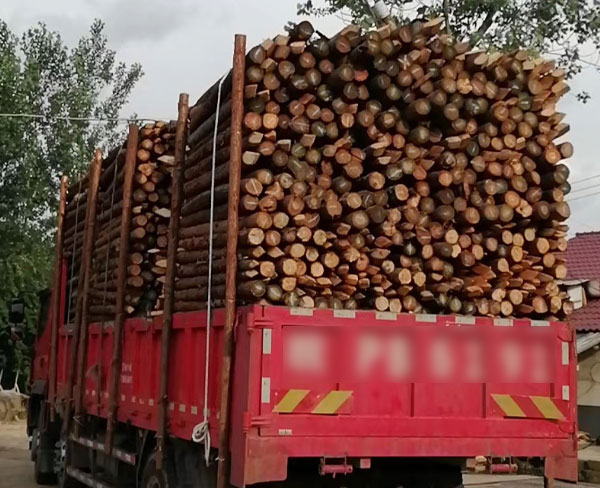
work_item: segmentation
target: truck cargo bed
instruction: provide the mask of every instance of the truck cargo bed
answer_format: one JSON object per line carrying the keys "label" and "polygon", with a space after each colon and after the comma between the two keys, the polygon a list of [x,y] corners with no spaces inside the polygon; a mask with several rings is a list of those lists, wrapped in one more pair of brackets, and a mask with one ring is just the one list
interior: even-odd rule
{"label": "truck cargo bed", "polygon": [[[576,479],[576,451],[575,378],[576,358],[573,346],[573,334],[566,323],[475,317],[398,314],[364,311],[298,309],[267,306],[240,307],[235,330],[235,354],[232,390],[232,482],[235,486],[285,479],[290,458],[468,457],[477,455],[547,457],[549,468],[562,478]],[[170,432],[179,438],[191,439],[193,428],[203,420],[206,334],[206,311],[175,314],[170,358],[169,401]],[[147,320],[139,318],[126,321],[118,412],[118,421],[155,431],[157,426],[161,319]],[[89,414],[106,417],[113,325],[90,325],[84,406]],[[219,379],[222,350],[223,310],[213,311],[210,338],[208,407],[212,446],[218,446]],[[59,350],[59,396],[64,393],[70,333],[61,331]]]}

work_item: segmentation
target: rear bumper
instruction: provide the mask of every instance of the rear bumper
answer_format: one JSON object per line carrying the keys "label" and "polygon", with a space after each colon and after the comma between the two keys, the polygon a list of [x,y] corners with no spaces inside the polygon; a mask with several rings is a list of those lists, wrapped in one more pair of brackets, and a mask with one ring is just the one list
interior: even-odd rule
{"label": "rear bumper", "polygon": [[464,458],[480,455],[488,456],[539,457],[547,458],[546,472],[548,476],[575,482],[577,478],[577,453],[574,439],[522,438],[417,438],[350,437],[346,438],[333,437],[262,437],[249,435],[246,440],[245,456],[235,458],[232,467],[232,481],[235,486],[242,486],[262,482],[286,480],[287,475],[288,459],[293,458],[308,458],[337,457],[358,458],[362,457],[377,458],[381,457]]}

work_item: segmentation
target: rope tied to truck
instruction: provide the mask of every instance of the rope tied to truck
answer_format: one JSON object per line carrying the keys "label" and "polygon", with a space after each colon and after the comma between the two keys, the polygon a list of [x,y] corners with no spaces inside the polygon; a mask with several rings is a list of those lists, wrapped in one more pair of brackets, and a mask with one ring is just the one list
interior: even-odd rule
{"label": "rope tied to truck", "polygon": [[209,234],[207,296],[206,325],[205,364],[204,390],[203,421],[194,427],[192,435],[192,440],[197,443],[202,443],[204,446],[204,455],[206,466],[210,465],[210,453],[211,439],[209,425],[208,395],[209,379],[210,337],[212,313],[212,280],[214,217],[214,196],[216,163],[217,143],[222,86],[227,76],[225,75],[220,79],[218,88],[213,138],[212,145],[212,157],[210,197]]}

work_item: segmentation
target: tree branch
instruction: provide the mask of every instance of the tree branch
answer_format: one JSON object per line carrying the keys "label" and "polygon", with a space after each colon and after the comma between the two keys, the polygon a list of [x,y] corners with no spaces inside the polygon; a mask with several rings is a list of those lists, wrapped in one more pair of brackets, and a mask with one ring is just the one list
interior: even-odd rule
{"label": "tree branch", "polygon": [[443,7],[445,22],[445,30],[447,34],[451,34],[450,21],[450,15],[449,0],[443,0]]}
{"label": "tree branch", "polygon": [[475,33],[471,36],[470,41],[470,45],[474,46],[479,42],[490,27],[493,23],[494,18],[497,12],[496,10],[489,10],[485,18],[480,26]]}

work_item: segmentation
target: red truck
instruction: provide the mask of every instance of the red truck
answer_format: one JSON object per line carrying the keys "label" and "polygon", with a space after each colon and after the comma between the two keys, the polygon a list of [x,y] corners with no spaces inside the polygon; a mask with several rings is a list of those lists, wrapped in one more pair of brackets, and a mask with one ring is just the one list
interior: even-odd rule
{"label": "red truck", "polygon": [[[572,330],[564,323],[466,317],[395,314],[366,311],[313,310],[259,306],[237,309],[232,387],[230,482],[236,487],[284,480],[323,483],[327,486],[459,486],[461,459],[478,455],[543,457],[547,477],[576,481],[575,358]],[[206,312],[179,313],[174,316],[169,396],[169,416],[173,470],[159,475],[155,465],[161,320],[129,319],[125,325],[115,448],[109,460],[103,450],[112,339],[112,325],[90,324],[87,372],[84,395],[86,412],[95,419],[94,427],[67,440],[73,455],[66,474],[87,486],[208,486],[214,483],[214,450],[218,444],[219,386],[224,310],[216,310],[212,320],[207,359]],[[60,425],[45,423],[50,329],[44,321],[36,348],[28,430],[33,437],[37,481],[50,481],[63,467],[66,442],[60,443]],[[58,401],[64,400],[71,332],[62,328],[58,348]],[[205,384],[208,388],[207,418],[208,468],[197,435],[204,421]],[[116,484],[96,480],[113,478]]]}
{"label": "red truck", "polygon": [[[164,316],[123,319],[121,299],[114,322],[86,324],[85,305],[79,313],[81,327],[66,324],[68,262],[60,254],[61,211],[52,303],[42,309],[32,370],[28,425],[37,482],[50,484],[58,478],[62,486],[170,488],[176,487],[251,486],[403,487],[454,488],[462,485],[461,467],[465,458],[477,456],[544,458],[547,487],[556,479],[577,480],[576,361],[573,330],[568,324],[537,320],[302,308],[255,305],[236,308],[235,296],[238,190],[229,192],[225,309],[172,313],[166,291]],[[229,188],[239,188],[244,71],[234,61]],[[81,265],[84,303],[86,270],[94,241],[87,238]],[[172,280],[177,241],[170,237],[166,281]],[[177,185],[173,182],[171,225],[177,225]],[[186,144],[178,128],[176,159],[181,160]],[[134,163],[138,140],[129,140],[127,160]],[[245,47],[236,37],[236,55],[243,63]],[[86,227],[93,237],[92,210],[86,216]],[[128,226],[124,226],[119,243],[127,242]],[[120,259],[118,276],[123,277],[126,261]],[[93,210],[93,183],[87,204]],[[60,196],[64,213],[65,181]],[[128,221],[124,204],[121,226]]]}

